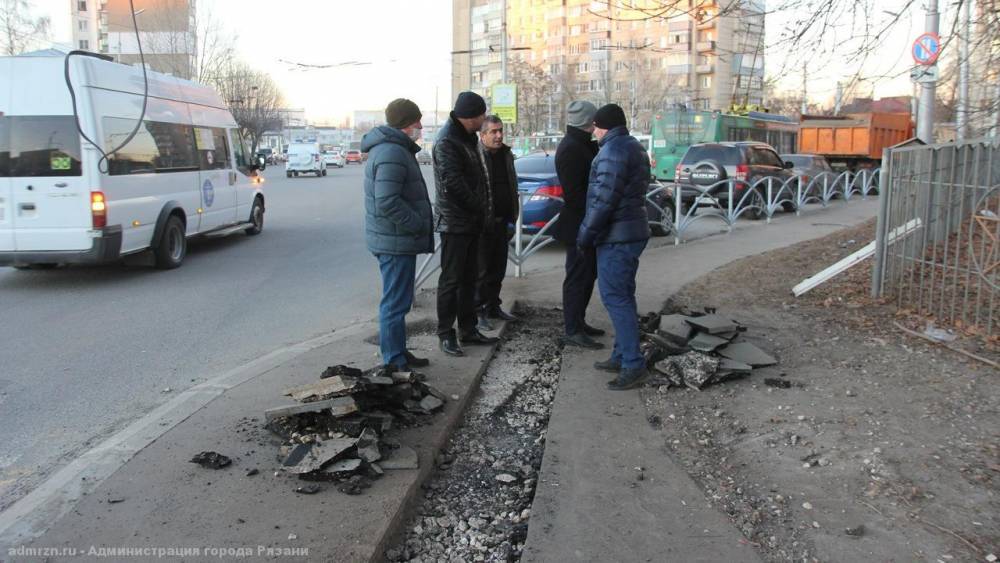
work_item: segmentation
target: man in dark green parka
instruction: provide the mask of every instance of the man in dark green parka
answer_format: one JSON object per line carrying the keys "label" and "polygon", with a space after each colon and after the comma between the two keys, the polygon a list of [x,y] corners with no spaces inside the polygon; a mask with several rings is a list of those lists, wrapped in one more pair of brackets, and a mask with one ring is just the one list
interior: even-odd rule
{"label": "man in dark green parka", "polygon": [[380,305],[380,345],[383,363],[404,370],[428,365],[429,361],[413,356],[406,348],[405,316],[410,310],[413,301],[417,254],[433,252],[433,214],[425,182],[415,156],[420,149],[415,141],[420,138],[422,114],[415,103],[406,99],[395,99],[385,109],[386,125],[376,127],[362,137],[361,150],[368,153],[364,180],[366,245],[379,262],[383,287]]}

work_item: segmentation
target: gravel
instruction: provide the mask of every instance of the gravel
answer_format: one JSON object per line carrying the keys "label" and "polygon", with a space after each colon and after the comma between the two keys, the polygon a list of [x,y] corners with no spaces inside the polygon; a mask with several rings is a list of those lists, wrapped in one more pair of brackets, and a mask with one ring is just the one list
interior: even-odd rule
{"label": "gravel", "polygon": [[423,486],[424,494],[398,544],[387,550],[385,556],[390,561],[518,561],[526,539],[537,475],[544,450],[546,429],[560,371],[560,349],[550,335],[559,333],[560,316],[555,311],[544,309],[519,310],[523,320],[509,328],[507,337],[484,376],[480,396],[472,406],[438,458],[437,473]]}

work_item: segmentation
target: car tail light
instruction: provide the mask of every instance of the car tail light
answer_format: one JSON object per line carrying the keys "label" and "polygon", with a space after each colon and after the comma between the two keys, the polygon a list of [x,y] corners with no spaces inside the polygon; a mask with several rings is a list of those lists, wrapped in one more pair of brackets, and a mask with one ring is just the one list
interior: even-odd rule
{"label": "car tail light", "polygon": [[736,171],[734,177],[734,179],[739,181],[746,182],[749,177],[750,167],[746,164],[738,164],[736,167]]}
{"label": "car tail light", "polygon": [[538,221],[530,223],[532,224],[529,225],[536,228],[543,228],[548,223],[545,221]]}
{"label": "car tail light", "polygon": [[99,191],[93,191],[90,195],[91,204],[90,202],[92,217],[92,226],[96,229],[107,227],[107,209],[105,195]]}
{"label": "car tail light", "polygon": [[559,185],[543,185],[534,191],[533,195],[529,199],[529,201],[536,201],[555,197],[562,198],[564,194],[562,187]]}

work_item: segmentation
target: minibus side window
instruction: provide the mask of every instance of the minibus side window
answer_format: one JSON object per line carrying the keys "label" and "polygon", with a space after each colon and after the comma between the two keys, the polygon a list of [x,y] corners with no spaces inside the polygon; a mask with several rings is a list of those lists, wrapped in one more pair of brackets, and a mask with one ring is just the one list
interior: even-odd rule
{"label": "minibus side window", "polygon": [[0,116],[0,177],[9,177],[11,172],[10,167],[10,137],[9,133],[10,125],[10,119],[6,117]]}
{"label": "minibus side window", "polygon": [[[200,168],[195,148],[194,128],[188,125],[151,121],[145,121],[132,140],[109,158],[109,174],[114,175],[122,175],[146,173],[162,173],[195,171]],[[130,134],[135,125],[135,121],[130,119],[105,117],[103,121],[106,151],[116,147]]]}
{"label": "minibus side window", "polygon": [[[0,168],[7,167],[11,176],[18,177],[75,176],[82,175],[80,138],[72,116],[10,116],[6,134],[0,131],[0,137],[9,137],[9,161],[7,165],[0,164]],[[0,153],[6,150],[0,147]]]}
{"label": "minibus side window", "polygon": [[237,130],[231,130],[234,144],[233,148],[236,166],[242,173],[249,176],[250,174],[249,163],[246,157],[246,153],[242,138],[240,136]]}
{"label": "minibus side window", "polygon": [[214,170],[229,169],[231,165],[229,149],[226,140],[225,130],[220,128],[200,127],[194,127],[195,141],[201,170]]}

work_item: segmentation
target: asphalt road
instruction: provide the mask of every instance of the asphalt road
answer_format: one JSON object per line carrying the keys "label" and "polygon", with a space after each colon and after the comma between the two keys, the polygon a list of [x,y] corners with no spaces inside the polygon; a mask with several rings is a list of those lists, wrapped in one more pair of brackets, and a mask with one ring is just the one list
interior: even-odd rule
{"label": "asphalt road", "polygon": [[[223,239],[192,241],[183,267],[169,271],[157,271],[140,258],[117,266],[25,272],[0,267],[0,301],[5,322],[0,324],[3,351],[0,382],[0,512],[57,469],[185,389],[277,349],[377,316],[379,289],[378,266],[364,246],[362,166],[330,169],[327,177],[285,178],[281,165],[266,171],[267,209],[264,232],[255,238],[241,234]],[[527,272],[562,267],[563,250],[556,244],[535,253],[525,267]],[[433,190],[432,169],[423,167],[428,186]],[[433,287],[438,276],[432,275],[423,288]],[[655,239],[652,244],[668,244],[673,239]],[[719,232],[716,225],[704,228],[705,233]]]}

